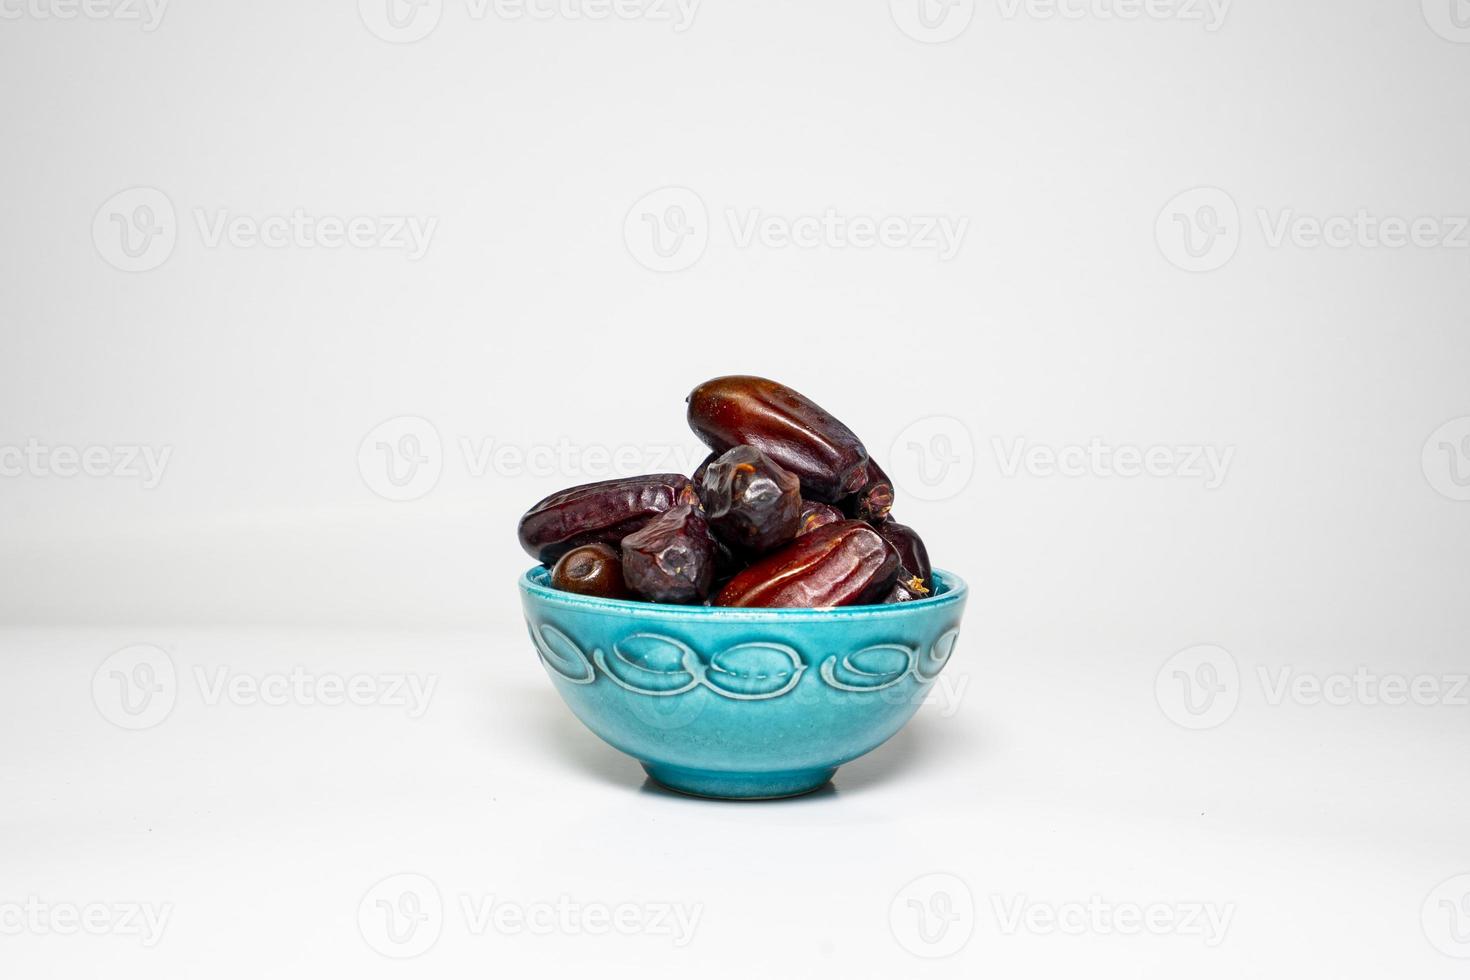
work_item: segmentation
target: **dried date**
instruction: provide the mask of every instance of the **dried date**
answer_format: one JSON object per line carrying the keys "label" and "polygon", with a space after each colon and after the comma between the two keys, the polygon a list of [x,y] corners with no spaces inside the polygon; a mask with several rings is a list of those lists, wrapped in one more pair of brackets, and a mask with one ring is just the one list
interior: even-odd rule
{"label": "dried date", "polygon": [[631,597],[623,576],[621,556],[612,546],[599,542],[571,549],[558,560],[552,571],[550,580],[553,587],[578,594],[617,599],[626,599]]}
{"label": "dried date", "polygon": [[932,589],[932,567],[926,547],[919,535],[910,527],[892,520],[887,520],[876,526],[877,533],[897,552],[902,567],[918,579],[921,585],[927,589]]}
{"label": "dried date", "polygon": [[757,562],[733,578],[714,599],[715,606],[824,608],[881,602],[891,590],[900,570],[898,554],[867,523],[857,521],[844,521],[817,528]]}
{"label": "dried date", "polygon": [[796,536],[801,514],[800,482],[795,475],[780,467],[757,448],[743,445],[730,449],[709,465],[698,488],[711,528],[717,537],[739,552],[757,555],[787,542]]}
{"label": "dried date", "polygon": [[778,465],[798,476],[805,496],[832,503],[861,489],[866,477],[867,452],[860,439],[852,431],[805,396],[777,382],[753,376],[727,376],[708,381],[694,389],[688,398],[688,424],[717,453],[748,444],[764,452]]}
{"label": "dried date", "polygon": [[719,452],[711,452],[697,467],[692,475],[691,481],[696,490],[702,486],[704,475],[707,471],[709,466],[721,455]]}
{"label": "dried date", "polygon": [[842,500],[842,509],[852,518],[878,523],[887,518],[894,504],[895,494],[892,482],[875,461],[869,458],[865,468],[863,485],[852,495]]}
{"label": "dried date", "polygon": [[926,597],[930,594],[930,590],[924,586],[918,577],[910,573],[905,569],[900,569],[898,578],[889,594],[883,600],[883,604],[890,604],[911,601]]}
{"label": "dried date", "polygon": [[804,501],[801,511],[797,534],[805,534],[817,528],[841,521],[845,519],[843,513],[835,506],[815,501]]}
{"label": "dried date", "polygon": [[675,507],[659,515],[622,541],[623,576],[628,586],[643,598],[656,602],[688,604],[702,601],[710,593],[715,577],[716,549],[707,520],[697,505],[685,503]]}
{"label": "dried date", "polygon": [[692,482],[682,474],[657,474],[648,476],[609,480],[575,487],[550,495],[533,506],[521,519],[518,529],[519,544],[536,560],[549,565],[577,546],[597,542],[615,544],[670,508],[695,499]]}

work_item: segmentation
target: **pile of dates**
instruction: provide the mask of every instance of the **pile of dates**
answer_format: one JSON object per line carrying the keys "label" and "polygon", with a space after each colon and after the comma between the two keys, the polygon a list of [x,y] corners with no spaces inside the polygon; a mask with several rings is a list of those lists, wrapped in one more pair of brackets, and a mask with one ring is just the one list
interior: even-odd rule
{"label": "pile of dates", "polygon": [[598,482],[564,490],[539,501],[522,518],[517,532],[521,546],[550,569],[553,587],[585,595],[656,602],[741,607],[829,607],[903,602],[928,595],[933,587],[932,570],[924,543],[912,529],[891,519],[894,486],[852,431],[802,394],[776,382],[754,376],[728,376],[702,383],[688,397],[688,422],[696,434],[713,450],[692,476],[659,474]]}

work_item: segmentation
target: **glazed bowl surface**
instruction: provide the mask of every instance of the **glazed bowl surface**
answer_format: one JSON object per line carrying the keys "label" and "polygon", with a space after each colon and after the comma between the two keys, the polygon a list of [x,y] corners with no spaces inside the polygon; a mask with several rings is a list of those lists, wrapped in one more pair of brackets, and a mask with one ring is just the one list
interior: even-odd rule
{"label": "glazed bowl surface", "polygon": [[959,576],[936,568],[934,596],[904,603],[827,609],[752,609],[669,605],[588,597],[552,588],[547,569],[537,566],[520,578],[523,607],[532,643],[559,694],[582,723],[605,742],[638,760],[655,782],[687,794],[728,799],[776,798],[809,792],[826,784],[839,766],[874,749],[898,732],[914,713],[955,650],[968,589]]}

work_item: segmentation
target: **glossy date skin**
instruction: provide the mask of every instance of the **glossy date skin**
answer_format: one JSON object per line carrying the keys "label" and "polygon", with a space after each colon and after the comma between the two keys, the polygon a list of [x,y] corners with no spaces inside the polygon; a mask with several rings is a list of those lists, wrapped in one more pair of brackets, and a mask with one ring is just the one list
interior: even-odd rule
{"label": "glossy date skin", "polygon": [[654,602],[689,604],[703,601],[710,593],[715,577],[716,549],[707,521],[697,504],[684,503],[660,514],[639,530],[624,538],[621,544],[623,577],[629,587],[641,597]]}
{"label": "glossy date skin", "polygon": [[846,519],[843,513],[835,506],[815,501],[804,501],[801,511],[797,533],[799,535],[805,534],[819,527],[838,522]]}
{"label": "glossy date skin", "polygon": [[892,589],[900,570],[898,555],[867,523],[857,521],[844,521],[817,528],[738,573],[715,597],[714,606],[823,608],[881,603]]}
{"label": "glossy date skin", "polygon": [[688,398],[688,422],[696,434],[713,449],[721,453],[741,444],[757,447],[781,467],[797,475],[805,496],[825,502],[835,502],[864,487],[868,455],[860,439],[847,427],[805,396],[777,382],[753,376],[727,376],[708,381],[694,389]]}
{"label": "glossy date skin", "polygon": [[842,500],[842,508],[851,518],[878,523],[887,518],[894,504],[895,494],[892,482],[875,461],[870,458],[865,467],[863,485],[852,495]]}
{"label": "glossy date skin", "polygon": [[633,598],[624,581],[621,557],[616,549],[606,544],[598,542],[574,548],[559,559],[552,570],[550,581],[553,588],[584,595],[616,599]]}
{"label": "glossy date skin", "polygon": [[711,528],[716,536],[738,552],[759,554],[786,543],[796,536],[801,514],[800,484],[797,477],[779,466],[753,446],[736,446],[709,465],[698,488]]}
{"label": "glossy date skin", "polygon": [[926,589],[932,589],[932,567],[926,547],[918,534],[910,527],[892,520],[888,520],[876,525],[876,531],[898,554],[902,567],[918,579],[921,585]]}
{"label": "glossy date skin", "polygon": [[518,529],[519,544],[537,561],[550,566],[570,550],[581,545],[598,542],[614,545],[672,507],[695,500],[693,484],[682,474],[656,474],[647,476],[609,480],[575,487],[550,495],[533,506],[521,519]]}

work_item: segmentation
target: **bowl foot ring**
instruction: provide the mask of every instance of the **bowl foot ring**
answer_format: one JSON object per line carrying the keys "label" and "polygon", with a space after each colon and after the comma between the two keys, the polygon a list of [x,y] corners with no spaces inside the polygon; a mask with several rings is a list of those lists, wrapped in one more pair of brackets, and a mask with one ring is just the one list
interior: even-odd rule
{"label": "bowl foot ring", "polygon": [[642,766],[652,780],[665,788],[687,795],[704,798],[726,800],[767,800],[788,798],[813,792],[827,785],[837,770],[833,767],[779,772],[725,772],[685,768],[645,762]]}

